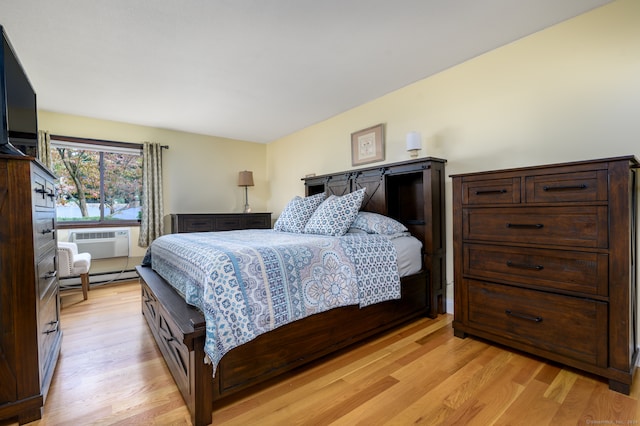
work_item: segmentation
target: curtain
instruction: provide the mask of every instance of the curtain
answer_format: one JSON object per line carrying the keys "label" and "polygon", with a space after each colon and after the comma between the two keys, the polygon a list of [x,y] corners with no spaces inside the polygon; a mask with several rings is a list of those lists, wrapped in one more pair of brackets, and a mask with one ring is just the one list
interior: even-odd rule
{"label": "curtain", "polygon": [[148,247],[151,242],[163,234],[163,215],[162,180],[162,157],[160,144],[145,142],[143,146],[142,197],[142,215],[138,245],[142,247]]}
{"label": "curtain", "polygon": [[44,131],[40,130],[42,131],[38,131],[38,145],[37,150],[38,160],[45,165],[49,169],[52,167],[51,152],[50,135],[48,131]]}

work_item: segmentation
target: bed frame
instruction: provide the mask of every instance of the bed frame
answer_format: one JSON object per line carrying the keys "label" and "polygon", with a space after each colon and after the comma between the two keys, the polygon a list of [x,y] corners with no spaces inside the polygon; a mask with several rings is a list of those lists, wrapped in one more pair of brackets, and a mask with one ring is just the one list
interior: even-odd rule
{"label": "bed frame", "polygon": [[190,411],[192,423],[197,426],[211,424],[214,403],[221,404],[240,391],[247,391],[258,384],[405,322],[426,315],[433,317],[445,312],[444,300],[445,282],[444,159],[425,158],[416,160],[361,169],[303,179],[307,196],[322,192],[340,195],[365,187],[367,188],[362,210],[380,213],[401,221],[423,244],[423,268],[419,273],[401,278],[402,298],[362,308],[355,306],[338,308],[302,319],[273,330],[227,353],[220,361],[214,379],[211,365],[204,362],[205,321],[201,312],[190,306],[158,275],[149,267],[137,266],[142,286],[142,312]]}

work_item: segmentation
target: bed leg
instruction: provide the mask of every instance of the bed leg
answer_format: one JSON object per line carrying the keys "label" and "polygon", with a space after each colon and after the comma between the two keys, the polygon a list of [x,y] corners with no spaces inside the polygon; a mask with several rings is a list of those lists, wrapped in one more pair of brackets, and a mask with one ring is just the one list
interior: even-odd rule
{"label": "bed leg", "polygon": [[193,398],[193,406],[191,412],[191,419],[193,426],[204,426],[212,424],[213,398],[213,372],[212,365],[204,363],[204,346],[205,340],[204,337],[194,340],[194,351],[191,352],[192,373],[190,378]]}
{"label": "bed leg", "polygon": [[433,319],[437,318],[440,310],[441,298],[441,291],[434,288],[434,283],[432,279],[432,275],[427,270],[427,294],[429,306],[427,316]]}

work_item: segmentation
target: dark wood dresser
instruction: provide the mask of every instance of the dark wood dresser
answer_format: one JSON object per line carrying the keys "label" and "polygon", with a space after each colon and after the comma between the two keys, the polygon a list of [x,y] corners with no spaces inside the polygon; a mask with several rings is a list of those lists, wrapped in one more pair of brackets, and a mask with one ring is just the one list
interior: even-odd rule
{"label": "dark wood dresser", "polygon": [[636,325],[637,320],[636,263],[636,159],[630,156],[616,158],[459,175],[453,175],[455,314],[453,326],[457,337],[475,335],[608,378],[610,389],[629,394],[638,348]]}
{"label": "dark wood dresser", "polygon": [[210,232],[249,229],[267,229],[271,228],[271,213],[214,213],[210,214],[171,214],[171,233]]}
{"label": "dark wood dresser", "polygon": [[59,322],[59,301],[56,250],[54,175],[30,157],[0,156],[0,419],[16,419],[21,424],[39,419],[60,351],[62,333]]}

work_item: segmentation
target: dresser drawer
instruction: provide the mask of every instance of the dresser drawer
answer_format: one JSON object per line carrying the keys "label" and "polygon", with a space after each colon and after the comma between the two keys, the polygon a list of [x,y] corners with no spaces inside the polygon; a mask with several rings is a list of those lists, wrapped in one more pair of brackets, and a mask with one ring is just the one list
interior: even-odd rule
{"label": "dresser drawer", "polygon": [[540,203],[606,201],[607,199],[607,185],[608,183],[606,170],[596,170],[598,171],[580,172],[534,176],[526,177],[525,183],[526,203]]}
{"label": "dresser drawer", "polygon": [[463,209],[463,239],[468,240],[491,241],[514,243],[527,243],[577,247],[600,248],[608,248],[607,208],[595,206],[579,207],[518,208],[501,208]]}
{"label": "dresser drawer", "polygon": [[45,299],[55,290],[57,290],[58,283],[57,278],[57,273],[55,265],[55,250],[51,250],[43,256],[42,260],[37,265],[38,287],[39,294],[40,299]]}
{"label": "dresser drawer", "polygon": [[210,232],[215,229],[214,220],[212,217],[200,216],[188,216],[186,217],[181,217],[180,219],[179,232]]}
{"label": "dresser drawer", "polygon": [[34,212],[34,240],[35,244],[36,258],[40,258],[45,253],[49,251],[56,246],[55,221],[55,210],[44,210]]}
{"label": "dresser drawer", "polygon": [[58,291],[56,287],[54,292],[50,293],[47,298],[41,301],[39,313],[39,344],[40,362],[41,374],[45,373],[42,370],[46,367],[48,359],[51,354],[52,347],[57,339],[60,332],[60,327],[58,314],[59,310],[58,303]]}
{"label": "dresser drawer", "polygon": [[271,227],[271,223],[270,214],[254,214],[243,217],[243,229],[268,229]]}
{"label": "dresser drawer", "polygon": [[216,230],[219,231],[238,230],[243,228],[242,223],[242,217],[235,215],[237,216],[223,216],[215,217],[215,222]]}
{"label": "dresser drawer", "polygon": [[32,178],[33,202],[35,206],[53,208],[55,207],[55,189],[53,181],[47,178],[42,174],[34,170],[32,173]]}
{"label": "dresser drawer", "polygon": [[542,286],[552,289],[584,293],[588,295],[596,295],[606,297],[608,293],[608,255],[604,254],[585,252],[541,249],[475,244],[464,244],[464,274],[487,279],[496,279],[515,283]]}
{"label": "dresser drawer", "polygon": [[462,185],[462,200],[463,204],[471,205],[494,204],[517,204],[521,202],[520,189],[520,178],[506,178],[504,179],[499,179],[475,181],[464,183]]}
{"label": "dresser drawer", "polygon": [[468,293],[468,322],[470,326],[548,351],[598,366],[606,366],[608,361],[607,354],[607,316],[608,312],[607,303],[502,285],[470,280],[464,280]]}

